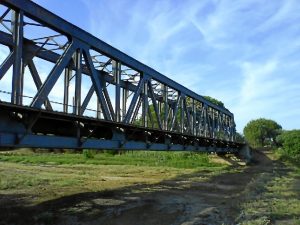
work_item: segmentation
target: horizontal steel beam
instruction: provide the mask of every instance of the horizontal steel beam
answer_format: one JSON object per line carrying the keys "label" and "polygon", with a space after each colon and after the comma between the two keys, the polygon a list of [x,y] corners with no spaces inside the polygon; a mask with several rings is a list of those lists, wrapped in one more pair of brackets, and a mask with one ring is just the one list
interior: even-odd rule
{"label": "horizontal steel beam", "polygon": [[143,150],[166,151],[164,150],[173,151],[194,151],[210,153],[210,152],[223,153],[234,153],[238,152],[238,148],[227,148],[215,147],[187,146],[176,144],[178,145],[156,144],[158,143],[148,144],[144,142],[129,141],[123,144],[122,141],[116,140],[105,140],[89,139],[80,145],[78,145],[78,139],[70,137],[55,136],[39,135],[32,135],[30,134],[25,136],[19,141],[16,136],[17,135],[6,133],[0,133],[0,147],[23,148],[51,148],[74,149],[106,149],[117,150],[121,149],[126,150]]}

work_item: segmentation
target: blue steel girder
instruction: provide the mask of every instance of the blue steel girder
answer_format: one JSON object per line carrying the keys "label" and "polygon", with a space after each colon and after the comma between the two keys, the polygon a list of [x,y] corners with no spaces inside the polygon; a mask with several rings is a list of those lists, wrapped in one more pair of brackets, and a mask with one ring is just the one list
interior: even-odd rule
{"label": "blue steel girder", "polygon": [[[139,135],[138,140],[146,142],[148,147],[155,143],[168,145],[167,149],[172,149],[171,145],[176,145],[170,141],[172,135],[178,137],[185,146],[198,146],[196,138],[213,138],[209,142],[212,147],[218,144],[223,147],[234,142],[235,132],[235,126],[233,114],[226,108],[216,105],[181,85],[97,38],[57,16],[38,5],[28,0],[3,0],[0,4],[8,8],[0,18],[1,23],[11,11],[11,32],[7,32],[0,29],[0,45],[6,46],[10,49],[10,53],[1,65],[0,76],[0,82],[12,66],[12,83],[10,104],[22,107],[24,98],[23,89],[27,81],[23,78],[27,67],[37,89],[33,95],[30,107],[51,112],[59,111],[55,104],[63,104],[63,113],[83,117],[87,111],[95,111],[98,122],[111,121],[115,127],[109,127],[112,133],[111,140],[123,135],[126,143],[127,133],[133,132],[131,136],[135,135],[134,129],[143,129],[138,131]],[[25,25],[34,25],[45,28],[56,34],[43,37],[43,30],[38,38],[30,38],[23,29]],[[50,63],[53,67],[43,83],[35,63],[35,59],[42,59]],[[64,74],[63,95],[63,102],[56,102],[51,99],[51,92]],[[86,124],[80,124],[76,121],[76,138],[82,139]],[[87,92],[83,95],[84,77],[89,77],[90,85]],[[86,135],[89,137],[100,131],[95,128],[90,128]],[[73,77],[75,83],[74,94],[70,88]],[[88,108],[96,99],[97,105],[95,109]],[[31,134],[39,133],[33,123]],[[57,41],[60,37],[65,38],[66,42],[62,44]],[[47,119],[38,119],[34,122],[38,124]],[[71,106],[69,97],[73,94],[73,103]],[[121,125],[130,125],[130,129],[126,127],[121,129]],[[120,144],[123,148],[127,144]],[[74,109],[69,111],[69,106]],[[53,130],[49,133],[53,136]],[[67,133],[62,132],[63,137]],[[53,50],[48,48],[54,46]],[[194,137],[193,141],[190,136]]]}

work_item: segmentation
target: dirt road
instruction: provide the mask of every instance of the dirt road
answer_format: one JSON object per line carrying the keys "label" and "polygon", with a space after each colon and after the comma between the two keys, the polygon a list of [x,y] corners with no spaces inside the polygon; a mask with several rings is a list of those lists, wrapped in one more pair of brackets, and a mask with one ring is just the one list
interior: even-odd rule
{"label": "dirt road", "polygon": [[[281,163],[277,161],[273,161],[263,153],[255,153],[255,157],[256,163],[250,166],[237,166],[217,175],[211,176],[210,171],[180,176],[170,180],[165,180],[159,184],[151,185],[136,185],[111,191],[82,193],[44,202],[33,206],[24,206],[22,202],[18,202],[18,195],[14,201],[11,195],[9,200],[2,196],[1,199],[1,214],[2,220],[0,224],[46,224],[73,225],[86,224],[91,225],[95,224],[116,225],[167,225],[171,224],[178,225],[238,224],[242,224],[247,219],[243,207],[243,203],[255,199],[257,195],[264,191],[263,186],[277,177],[285,176],[291,169],[286,167]],[[267,219],[265,224],[280,224],[277,220]],[[293,220],[286,220],[288,224]],[[5,208],[3,204],[7,204]]]}

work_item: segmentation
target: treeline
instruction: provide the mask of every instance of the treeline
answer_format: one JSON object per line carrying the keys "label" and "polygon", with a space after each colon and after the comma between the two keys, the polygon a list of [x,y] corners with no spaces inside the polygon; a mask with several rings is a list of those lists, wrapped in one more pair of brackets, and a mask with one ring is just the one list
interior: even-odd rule
{"label": "treeline", "polygon": [[259,118],[261,119],[252,120],[246,125],[243,131],[244,136],[238,135],[238,139],[244,139],[250,146],[254,148],[271,147],[278,149],[282,155],[282,156],[291,158],[299,162],[300,162],[300,130],[283,130],[281,125],[280,125],[275,121],[269,119]]}

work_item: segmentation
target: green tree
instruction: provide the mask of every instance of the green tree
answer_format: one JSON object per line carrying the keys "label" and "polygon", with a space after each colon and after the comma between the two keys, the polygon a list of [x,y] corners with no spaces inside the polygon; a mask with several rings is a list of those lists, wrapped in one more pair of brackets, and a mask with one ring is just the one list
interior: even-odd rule
{"label": "green tree", "polygon": [[253,147],[262,147],[266,145],[272,145],[276,144],[276,138],[281,132],[282,127],[276,122],[272,120],[261,118],[260,119],[252,120],[246,125],[243,131],[246,141]]}
{"label": "green tree", "polygon": [[203,96],[205,99],[211,102],[216,105],[221,106],[219,107],[224,107],[224,103],[223,102],[216,99],[212,97],[208,96]]}

